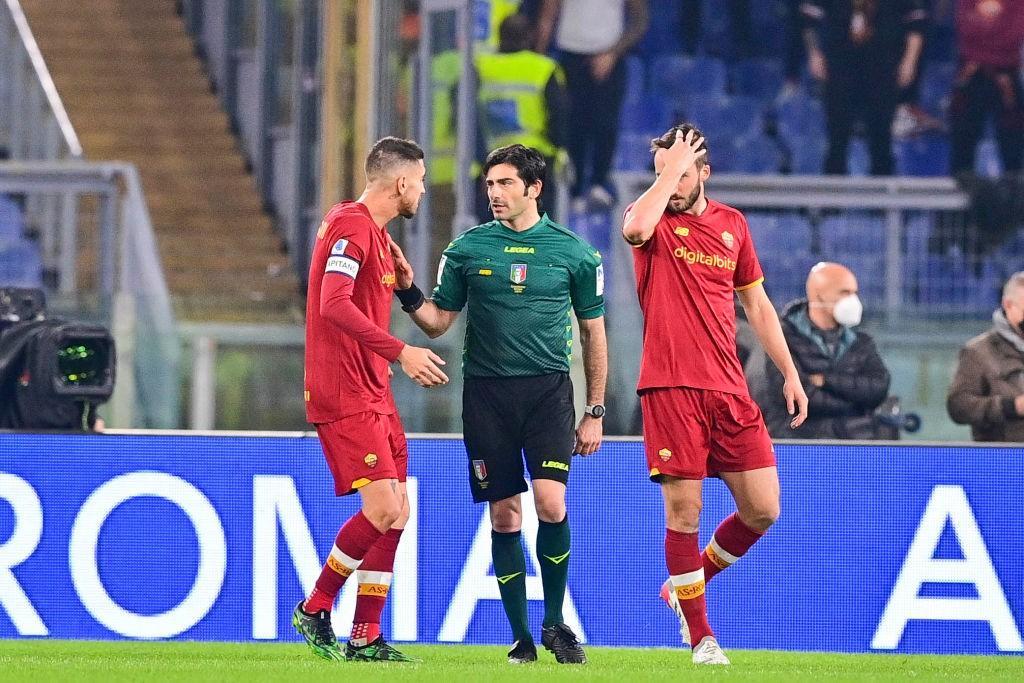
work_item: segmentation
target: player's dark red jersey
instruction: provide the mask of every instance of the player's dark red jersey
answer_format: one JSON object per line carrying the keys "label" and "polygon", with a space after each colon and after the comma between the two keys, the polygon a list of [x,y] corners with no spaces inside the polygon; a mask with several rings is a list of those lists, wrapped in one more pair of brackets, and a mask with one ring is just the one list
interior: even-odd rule
{"label": "player's dark red jersey", "polygon": [[745,219],[739,211],[710,199],[702,215],[663,213],[650,240],[633,251],[639,301],[644,317],[642,358],[638,389],[681,386],[747,395],[748,390],[737,354],[734,291],[751,287],[763,282],[763,275]]}
{"label": "player's dark red jersey", "polygon": [[336,205],[329,211],[318,231],[310,263],[306,316],[305,395],[307,420],[312,423],[331,422],[359,412],[394,413],[395,407],[389,381],[388,365],[397,358],[405,344],[389,335],[391,302],[395,283],[394,265],[384,229],[374,223],[365,204],[347,201]]}

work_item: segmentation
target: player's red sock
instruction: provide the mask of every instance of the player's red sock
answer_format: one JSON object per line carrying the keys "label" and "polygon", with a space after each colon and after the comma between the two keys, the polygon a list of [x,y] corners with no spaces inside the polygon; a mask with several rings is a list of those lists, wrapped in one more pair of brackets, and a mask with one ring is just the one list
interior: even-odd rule
{"label": "player's red sock", "polygon": [[316,582],[314,590],[305,602],[303,609],[308,613],[312,614],[322,610],[330,611],[337,595],[346,580],[359,566],[368,551],[382,535],[360,510],[343,525],[336,538],[336,541]]}
{"label": "player's red sock", "polygon": [[761,538],[764,534],[748,527],[739,517],[737,513],[733,513],[719,525],[702,555],[705,581],[709,581],[720,572],[733,564],[748,551],[751,546]]}
{"label": "player's red sock", "polygon": [[382,613],[392,579],[392,573],[396,552],[403,530],[391,528],[374,545],[365,556],[356,574],[358,582],[358,595],[350,641],[353,646],[362,647],[374,641],[380,634],[380,625]]}
{"label": "player's red sock", "polygon": [[705,583],[697,534],[680,532],[666,528],[665,550],[666,562],[672,584],[687,623],[692,645],[696,645],[706,636],[713,636],[707,617],[705,594]]}

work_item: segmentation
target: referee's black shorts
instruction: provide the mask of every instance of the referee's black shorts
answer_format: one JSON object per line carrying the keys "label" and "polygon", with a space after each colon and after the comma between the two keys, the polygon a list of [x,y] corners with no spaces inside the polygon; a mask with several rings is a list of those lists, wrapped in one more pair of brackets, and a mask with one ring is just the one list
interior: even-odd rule
{"label": "referee's black shorts", "polygon": [[531,479],[547,479],[567,483],[575,442],[575,419],[572,382],[566,372],[538,376],[518,377],[465,377],[463,396],[463,424],[464,440],[468,456],[469,477],[474,502],[501,500],[526,491],[527,485],[524,476],[524,457]]}

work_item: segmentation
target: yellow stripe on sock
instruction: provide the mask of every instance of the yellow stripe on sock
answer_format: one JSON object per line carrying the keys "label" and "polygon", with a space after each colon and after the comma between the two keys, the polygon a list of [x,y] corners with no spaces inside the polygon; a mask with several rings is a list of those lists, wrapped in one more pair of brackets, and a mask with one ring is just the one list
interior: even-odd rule
{"label": "yellow stripe on sock", "polygon": [[720,569],[725,569],[732,565],[722,558],[715,550],[710,543],[705,549],[705,552],[709,560]]}
{"label": "yellow stripe on sock", "polygon": [[705,593],[705,583],[703,579],[698,582],[685,585],[675,586],[676,598],[681,601],[690,600],[699,597]]}
{"label": "yellow stripe on sock", "polygon": [[389,586],[385,584],[365,583],[360,583],[358,586],[358,595],[363,596],[386,597],[389,591]]}

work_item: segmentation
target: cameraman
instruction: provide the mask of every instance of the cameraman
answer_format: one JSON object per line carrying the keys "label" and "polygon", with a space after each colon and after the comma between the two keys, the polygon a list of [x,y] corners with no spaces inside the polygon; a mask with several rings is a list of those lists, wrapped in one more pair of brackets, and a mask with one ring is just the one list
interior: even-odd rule
{"label": "cameraman", "polygon": [[878,439],[877,426],[872,414],[886,398],[890,382],[890,376],[870,336],[854,329],[860,323],[863,308],[857,293],[857,280],[849,269],[837,263],[822,262],[812,267],[806,283],[807,298],[796,300],[787,305],[782,314],[782,328],[809,400],[808,419],[796,430],[789,428],[791,418],[781,400],[783,377],[771,363],[766,363],[764,380],[755,394],[762,409],[769,432],[775,438],[842,439]]}
{"label": "cameraman", "polygon": [[947,409],[950,416],[957,424],[970,424],[973,439],[979,441],[1024,442],[1024,335],[1024,270],[1010,276],[1003,289],[1002,306],[993,312],[993,325],[991,329],[969,341],[960,352],[960,360],[947,397]]}

